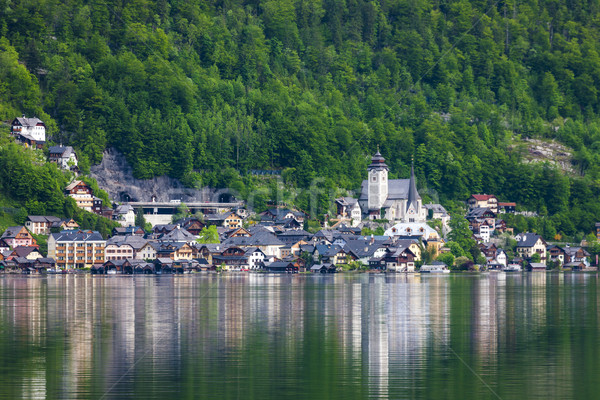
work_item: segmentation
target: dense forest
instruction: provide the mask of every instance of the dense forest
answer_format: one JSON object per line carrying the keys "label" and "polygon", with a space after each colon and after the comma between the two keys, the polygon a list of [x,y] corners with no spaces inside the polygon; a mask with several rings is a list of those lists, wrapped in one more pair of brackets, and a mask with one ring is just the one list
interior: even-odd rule
{"label": "dense forest", "polygon": [[[139,179],[168,174],[190,185],[226,186],[234,182],[241,193],[248,193],[256,181],[245,178],[251,169],[280,169],[288,186],[309,187],[316,177],[324,187],[358,189],[367,165],[378,144],[391,169],[391,177],[406,177],[413,155],[420,189],[439,198],[445,204],[465,200],[470,193],[487,192],[541,214],[543,229],[568,235],[590,231],[600,216],[600,93],[599,1],[511,0],[484,1],[376,0],[157,0],[65,0],[0,0],[0,118],[7,121],[23,113],[45,119],[53,141],[76,146],[84,169],[100,161],[104,148],[115,147],[125,154]],[[519,144],[528,137],[557,140],[572,148],[576,174],[569,176],[547,164],[522,164]]]}

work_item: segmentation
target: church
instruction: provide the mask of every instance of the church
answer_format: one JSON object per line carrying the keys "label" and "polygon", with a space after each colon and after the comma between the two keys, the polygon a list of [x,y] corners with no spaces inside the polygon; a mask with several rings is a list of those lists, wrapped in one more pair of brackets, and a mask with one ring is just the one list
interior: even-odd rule
{"label": "church", "polygon": [[359,204],[364,217],[370,219],[386,219],[391,222],[414,223],[425,223],[427,214],[417,189],[414,173],[414,166],[411,167],[410,179],[396,179],[388,180],[389,169],[382,155],[377,151],[367,169],[368,173],[368,179],[362,182]]}

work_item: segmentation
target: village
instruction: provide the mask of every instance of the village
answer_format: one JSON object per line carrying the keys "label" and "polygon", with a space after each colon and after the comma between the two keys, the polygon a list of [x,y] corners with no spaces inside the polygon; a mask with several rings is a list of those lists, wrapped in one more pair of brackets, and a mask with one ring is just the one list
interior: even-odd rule
{"label": "village", "polygon": [[[451,270],[474,271],[545,271],[551,266],[564,270],[581,271],[597,270],[590,262],[590,253],[580,244],[549,245],[540,235],[532,232],[513,232],[501,216],[517,212],[514,202],[501,202],[492,194],[474,194],[465,200],[465,220],[468,224],[469,235],[477,244],[479,257],[461,257],[448,239],[451,229],[451,217],[441,204],[424,204],[418,190],[413,168],[408,179],[388,179],[389,169],[378,150],[367,169],[367,179],[362,183],[358,197],[340,197],[335,200],[336,215],[326,220],[316,232],[308,232],[308,215],[302,211],[273,204],[272,208],[258,214],[245,208],[243,202],[198,204],[194,211],[176,199],[162,205],[154,201],[135,208],[129,203],[106,205],[84,181],[75,178],[64,190],[65,196],[71,197],[79,208],[115,221],[121,225],[106,239],[97,231],[81,229],[75,220],[46,215],[29,215],[24,225],[8,227],[0,236],[0,271],[19,273],[59,273],[88,271],[92,274],[155,274],[238,271],[293,273],[332,273],[346,271],[447,273]],[[37,149],[45,145],[45,126],[39,119],[23,117],[12,121],[12,135],[26,147]],[[72,146],[50,146],[48,160],[77,176],[77,156]],[[33,234],[47,236],[47,253],[43,254]],[[182,207],[185,217],[177,219],[173,216]],[[168,211],[157,219],[159,206]],[[508,237],[514,244],[507,249]]]}

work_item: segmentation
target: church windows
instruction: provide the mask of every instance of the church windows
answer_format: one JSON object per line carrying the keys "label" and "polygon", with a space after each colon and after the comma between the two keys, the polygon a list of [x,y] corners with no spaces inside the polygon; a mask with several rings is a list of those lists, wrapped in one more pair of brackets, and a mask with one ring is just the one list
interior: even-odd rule
{"label": "church windows", "polygon": [[373,176],[372,179],[373,183],[374,182],[377,180],[376,176]]}

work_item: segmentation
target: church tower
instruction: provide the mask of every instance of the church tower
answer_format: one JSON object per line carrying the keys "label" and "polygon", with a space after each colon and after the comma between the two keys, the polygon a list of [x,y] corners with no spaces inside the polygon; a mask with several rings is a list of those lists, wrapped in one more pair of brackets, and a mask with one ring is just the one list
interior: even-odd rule
{"label": "church tower", "polygon": [[385,160],[378,150],[372,158],[371,163],[368,167],[368,210],[378,210],[382,208],[388,196],[388,175],[389,167],[385,164]]}

